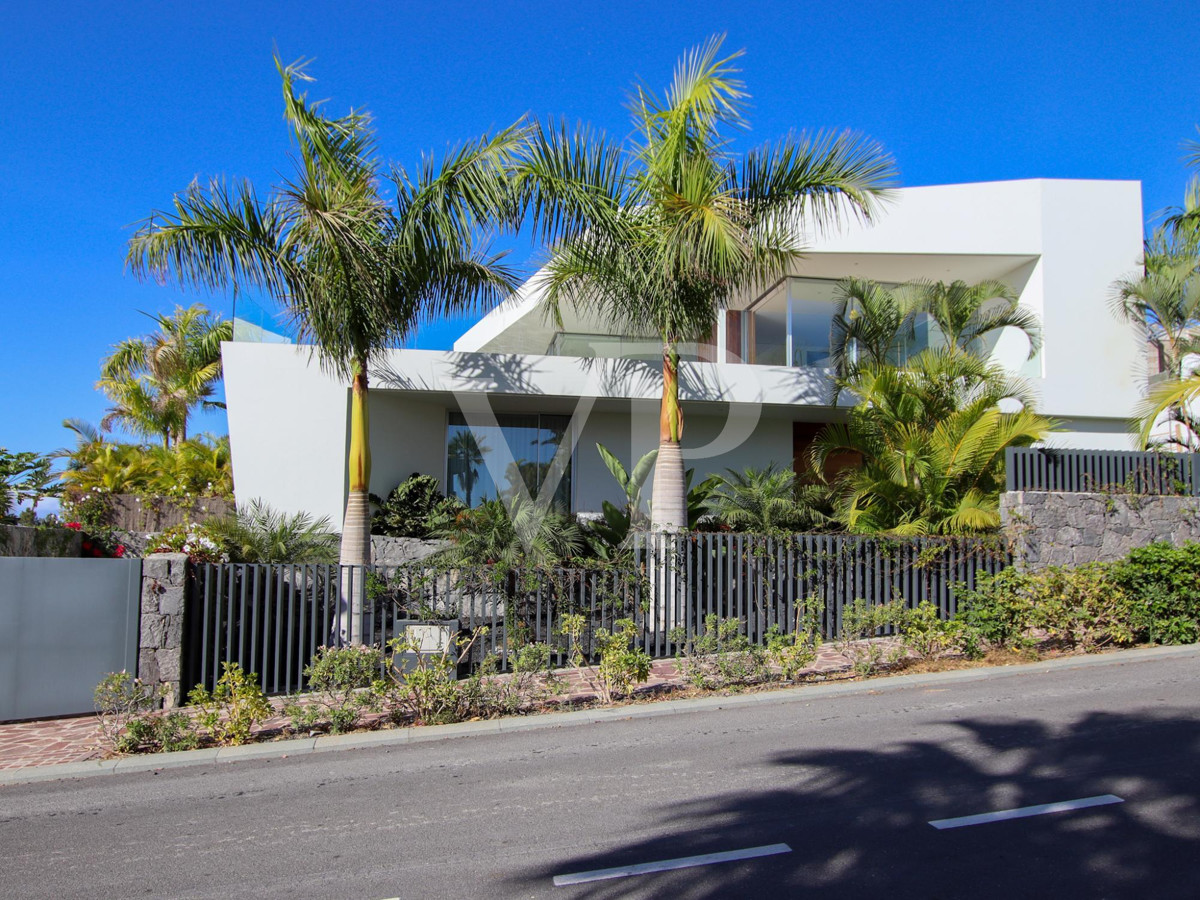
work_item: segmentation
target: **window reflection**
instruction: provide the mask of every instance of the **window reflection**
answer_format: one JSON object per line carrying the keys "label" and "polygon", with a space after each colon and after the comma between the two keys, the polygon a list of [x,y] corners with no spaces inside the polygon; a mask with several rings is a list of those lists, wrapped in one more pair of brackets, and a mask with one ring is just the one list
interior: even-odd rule
{"label": "window reflection", "polygon": [[[459,499],[470,507],[487,500],[511,498],[523,485],[533,499],[539,496],[557,450],[566,437],[570,416],[527,414],[502,414],[496,416],[497,425],[470,429],[462,413],[450,412],[446,448],[447,464],[446,493]],[[571,507],[571,465],[568,461],[563,477],[555,490],[550,504],[565,511]],[[505,446],[509,449],[512,461],[505,466],[499,448]]]}

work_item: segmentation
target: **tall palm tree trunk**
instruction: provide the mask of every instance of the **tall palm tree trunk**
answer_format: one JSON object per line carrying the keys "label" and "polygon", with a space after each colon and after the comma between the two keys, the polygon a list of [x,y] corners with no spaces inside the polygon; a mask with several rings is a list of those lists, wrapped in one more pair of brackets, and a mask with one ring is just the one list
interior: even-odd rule
{"label": "tall palm tree trunk", "polygon": [[[365,567],[371,564],[369,488],[371,462],[369,441],[368,388],[367,368],[364,360],[356,361],[352,385],[350,416],[350,440],[348,458],[348,492],[340,546],[340,562],[342,566]],[[349,611],[349,628],[343,622],[341,629],[343,638],[355,644],[362,642],[363,594],[365,574],[360,567],[354,574],[343,579],[343,608]]]}
{"label": "tall palm tree trunk", "polygon": [[660,410],[660,441],[653,482],[651,523],[654,531],[675,531],[687,528],[687,509],[683,460],[680,442],[683,429],[683,417],[679,402],[678,370],[679,356],[674,342],[665,342],[663,352],[663,392]]}

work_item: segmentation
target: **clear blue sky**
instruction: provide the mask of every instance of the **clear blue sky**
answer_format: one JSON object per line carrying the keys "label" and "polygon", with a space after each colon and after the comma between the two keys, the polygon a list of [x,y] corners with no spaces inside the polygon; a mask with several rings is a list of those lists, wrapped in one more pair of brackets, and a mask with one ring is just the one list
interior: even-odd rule
{"label": "clear blue sky", "polygon": [[[128,226],[163,206],[195,176],[247,176],[265,189],[288,165],[274,46],[284,58],[314,57],[312,96],[328,97],[335,112],[362,105],[375,113],[383,156],[402,163],[531,113],[587,120],[622,137],[627,131],[623,92],[637,76],[663,87],[680,52],[717,32],[728,32],[728,48],[745,48],[744,76],[754,97],[747,143],[771,139],[790,129],[854,128],[879,140],[896,156],[904,185],[1037,177],[1141,179],[1146,213],[1180,202],[1186,179],[1179,148],[1200,120],[1200,2],[880,2],[870,3],[754,2],[430,3],[69,3],[17,1],[8,5],[0,45],[5,91],[0,142],[0,447],[48,451],[69,442],[59,422],[68,415],[98,422],[106,403],[93,389],[98,363],[113,342],[147,329],[139,310],[164,311],[195,296],[137,281],[123,272]],[[467,322],[429,326],[416,345],[447,348]],[[228,315],[231,301],[218,295],[209,304]],[[200,426],[224,431],[223,419],[209,419]]]}

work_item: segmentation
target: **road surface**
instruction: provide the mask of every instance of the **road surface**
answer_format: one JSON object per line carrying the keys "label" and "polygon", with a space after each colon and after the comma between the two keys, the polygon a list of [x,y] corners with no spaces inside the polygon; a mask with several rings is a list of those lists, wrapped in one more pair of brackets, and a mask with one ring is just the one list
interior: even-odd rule
{"label": "road surface", "polygon": [[[0,896],[16,898],[592,898],[625,897],[716,898],[1200,898],[1200,653],[1193,653],[1122,662],[1114,655],[1082,668],[1015,667],[982,679],[891,688],[879,680],[843,696],[793,699],[709,711],[370,749],[0,788]],[[939,828],[928,823],[1081,800],[1084,808],[1052,808]],[[640,873],[594,881],[607,870],[633,866]],[[654,871],[672,859],[687,867]]]}

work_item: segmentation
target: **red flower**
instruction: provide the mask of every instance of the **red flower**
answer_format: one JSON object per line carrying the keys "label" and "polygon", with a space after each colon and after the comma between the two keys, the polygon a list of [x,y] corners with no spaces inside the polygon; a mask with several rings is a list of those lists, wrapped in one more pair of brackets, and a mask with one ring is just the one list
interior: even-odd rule
{"label": "red flower", "polygon": [[125,556],[126,548],[122,545],[118,545],[115,551],[114,556],[118,558]]}
{"label": "red flower", "polygon": [[77,522],[68,522],[70,523],[65,523],[64,527],[78,531],[82,531],[82,527],[81,523]]}

